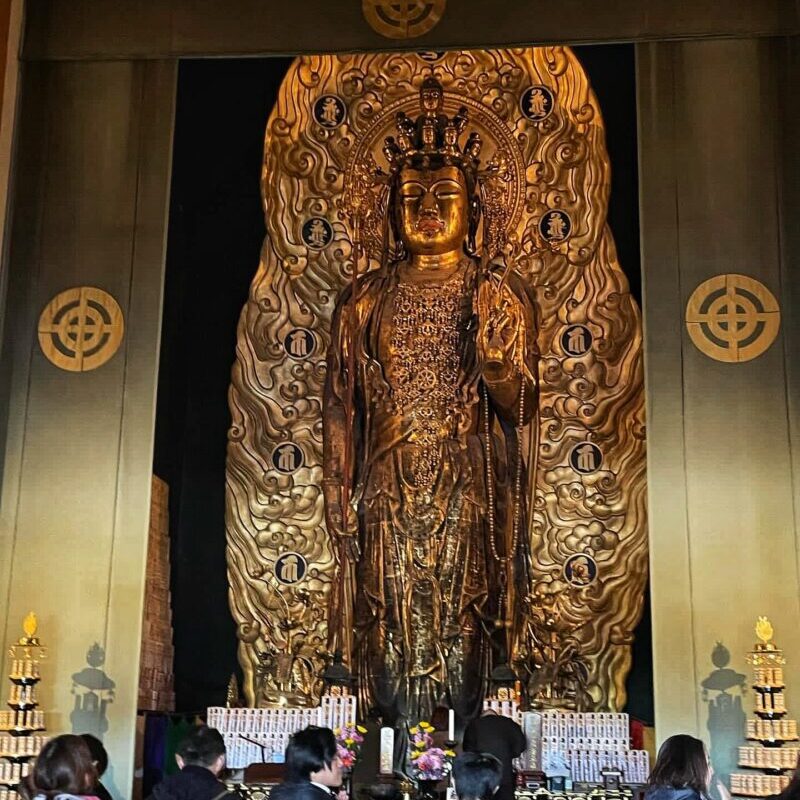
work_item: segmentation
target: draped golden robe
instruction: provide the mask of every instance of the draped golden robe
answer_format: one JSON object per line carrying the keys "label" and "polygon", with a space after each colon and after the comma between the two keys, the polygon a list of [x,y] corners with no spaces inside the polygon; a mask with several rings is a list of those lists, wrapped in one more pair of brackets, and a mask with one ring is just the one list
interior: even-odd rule
{"label": "draped golden robe", "polygon": [[[514,274],[500,291],[515,321],[515,341],[506,345],[490,376],[481,363],[488,346],[483,320],[479,318],[478,265],[466,260],[451,276],[442,280],[408,279],[396,264],[368,274],[358,281],[354,304],[349,290],[343,293],[334,312],[324,400],[324,464],[326,485],[338,489],[346,464],[351,464],[351,499],[356,509],[360,557],[355,564],[342,557],[342,579],[331,610],[334,638],[349,656],[358,684],[363,711],[375,705],[387,721],[427,719],[438,701],[447,700],[462,720],[472,718],[479,710],[493,655],[508,646],[506,636],[528,591],[528,559],[523,491],[519,493],[517,550],[505,560],[513,540],[514,485],[526,486],[524,469],[517,473],[519,426],[530,421],[536,406],[536,318],[534,301]],[[347,354],[354,346],[355,382],[350,393]],[[346,441],[347,410],[352,399],[351,441]],[[486,429],[492,432],[488,449],[484,439]],[[494,513],[494,538],[489,516]]]}

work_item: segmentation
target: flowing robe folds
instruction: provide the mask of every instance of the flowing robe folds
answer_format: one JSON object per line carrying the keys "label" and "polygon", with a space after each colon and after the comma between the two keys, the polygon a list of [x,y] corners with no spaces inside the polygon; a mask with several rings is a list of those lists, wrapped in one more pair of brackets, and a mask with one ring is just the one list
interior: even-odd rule
{"label": "flowing robe folds", "polygon": [[[476,264],[469,261],[444,280],[408,280],[396,265],[365,275],[357,284],[355,304],[348,290],[341,295],[333,319],[324,402],[324,462],[326,501],[330,508],[341,502],[341,484],[348,464],[351,505],[358,510],[349,531],[359,539],[358,562],[341,555],[341,577],[331,608],[332,641],[345,652],[358,681],[362,710],[376,705],[387,721],[426,719],[443,696],[465,720],[479,711],[493,650],[505,647],[507,632],[528,590],[528,562],[524,498],[514,487],[527,485],[523,467],[518,470],[518,428],[529,422],[536,408],[536,313],[533,299],[513,274],[502,288],[495,270],[478,285]],[[478,308],[485,297],[506,307],[505,335],[492,339]],[[513,543],[515,496],[519,497],[516,551],[509,553]],[[353,347],[354,376],[348,373],[348,348]],[[347,411],[352,398],[353,415],[348,429]],[[484,439],[487,427],[492,433],[489,449]]]}

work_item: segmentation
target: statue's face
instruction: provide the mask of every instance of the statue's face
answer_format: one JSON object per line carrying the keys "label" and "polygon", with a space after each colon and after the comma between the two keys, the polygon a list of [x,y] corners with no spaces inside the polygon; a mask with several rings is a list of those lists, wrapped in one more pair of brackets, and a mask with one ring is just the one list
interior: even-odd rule
{"label": "statue's face", "polygon": [[424,88],[421,93],[421,101],[422,107],[425,112],[436,112],[440,107],[442,99],[442,95],[438,88]]}
{"label": "statue's face", "polygon": [[468,232],[468,200],[466,180],[461,170],[454,166],[445,166],[434,170],[404,168],[400,174],[398,192],[398,206],[400,235],[408,251],[413,255],[439,255],[460,249]]}

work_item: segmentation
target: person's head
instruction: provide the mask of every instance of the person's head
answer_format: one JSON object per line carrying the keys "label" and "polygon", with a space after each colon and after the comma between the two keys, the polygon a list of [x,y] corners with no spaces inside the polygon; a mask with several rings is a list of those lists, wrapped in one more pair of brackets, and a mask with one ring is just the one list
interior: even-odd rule
{"label": "person's head", "polygon": [[188,766],[204,767],[217,776],[224,768],[226,760],[226,747],[222,736],[216,729],[203,725],[195,727],[179,744],[176,753],[176,762],[181,770]]}
{"label": "person's head", "polygon": [[35,791],[48,797],[54,797],[59,794],[91,794],[97,780],[97,774],[89,748],[81,736],[68,734],[54,737],[44,745],[37,758],[33,770],[31,782]]}
{"label": "person's head", "polygon": [[679,734],[668,738],[662,744],[648,782],[649,786],[665,786],[677,788],[690,787],[703,796],[707,793],[711,774],[708,754],[702,741],[686,734]]}
{"label": "person's head", "polygon": [[92,760],[96,769],[97,775],[99,778],[106,772],[108,765],[108,755],[100,739],[88,733],[85,733],[80,735],[86,744],[90,752]]}
{"label": "person's head", "polygon": [[341,761],[337,753],[336,741],[332,730],[322,727],[310,726],[293,734],[287,747],[285,757],[287,780],[295,782],[309,780],[330,787],[341,786],[342,772]]}
{"label": "person's head", "polygon": [[794,774],[790,782],[781,794],[780,796],[781,800],[800,800],[800,756],[798,759]]}
{"label": "person's head", "polygon": [[502,779],[502,766],[500,761],[492,754],[467,752],[458,756],[454,761],[453,772],[456,793],[461,800],[489,800],[496,792]]}

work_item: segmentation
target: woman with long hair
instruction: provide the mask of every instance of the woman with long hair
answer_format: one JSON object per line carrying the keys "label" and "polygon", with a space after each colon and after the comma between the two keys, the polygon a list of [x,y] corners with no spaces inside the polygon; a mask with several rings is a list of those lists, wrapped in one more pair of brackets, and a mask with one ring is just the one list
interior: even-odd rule
{"label": "woman with long hair", "polygon": [[[713,775],[713,771],[704,742],[686,734],[679,734],[666,739],[659,750],[656,762],[649,778],[645,795],[646,800],[706,800],[709,796]],[[723,800],[730,800],[730,794],[727,789],[720,781],[716,780],[713,785]]]}
{"label": "woman with long hair", "polygon": [[46,743],[37,757],[33,770],[26,783],[26,788],[32,800],[98,800],[92,791],[98,778],[89,748],[81,736],[73,735],[61,735]]}

